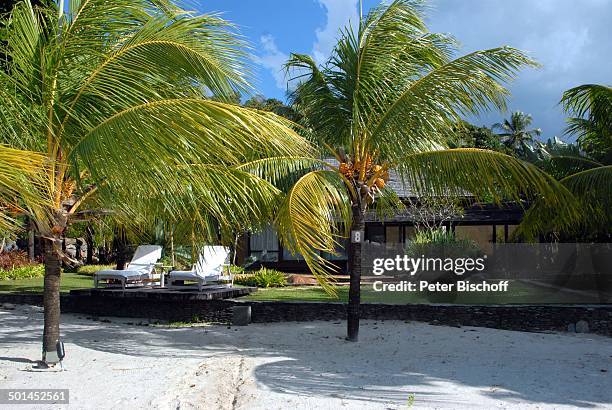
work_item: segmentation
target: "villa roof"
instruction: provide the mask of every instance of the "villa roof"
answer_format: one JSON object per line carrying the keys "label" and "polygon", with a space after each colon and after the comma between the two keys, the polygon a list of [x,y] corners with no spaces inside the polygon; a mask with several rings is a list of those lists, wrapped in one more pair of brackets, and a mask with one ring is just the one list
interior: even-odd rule
{"label": "villa roof", "polygon": [[[386,182],[388,187],[392,189],[400,198],[409,198],[418,196],[414,190],[410,186],[406,181],[402,181],[401,177],[397,171],[391,169],[389,172],[389,180]],[[334,167],[339,167],[339,162],[334,158],[326,158],[325,162]]]}
{"label": "villa roof", "polygon": [[[469,201],[472,205],[467,205],[464,209],[463,214],[452,219],[454,222],[483,224],[490,223],[514,223],[521,220],[524,210],[522,206],[514,202],[507,202],[500,206],[488,203],[477,203],[473,201]],[[418,198],[418,193],[413,189],[407,181],[403,181],[398,172],[394,170],[390,170],[387,186],[394,190],[401,199]],[[415,217],[408,206],[404,211],[396,211],[392,216],[388,216],[383,220],[387,223],[392,223],[413,222]],[[381,222],[375,211],[369,211],[366,215],[366,221],[371,222]],[[340,162],[333,158],[328,158],[324,160],[331,166],[338,167]],[[474,199],[470,192],[465,192],[463,198],[466,199]]]}

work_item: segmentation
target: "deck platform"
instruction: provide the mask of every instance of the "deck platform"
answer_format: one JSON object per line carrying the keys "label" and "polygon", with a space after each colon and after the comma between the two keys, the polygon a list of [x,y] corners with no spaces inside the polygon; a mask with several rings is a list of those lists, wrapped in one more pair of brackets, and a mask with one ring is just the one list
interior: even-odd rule
{"label": "deck platform", "polygon": [[200,291],[191,287],[187,287],[184,289],[175,289],[156,287],[142,287],[128,288],[124,290],[120,288],[96,288],[71,290],[69,295],[80,297],[103,297],[142,300],[144,299],[149,300],[165,301],[169,302],[178,301],[182,302],[187,301],[195,301],[231,299],[247,295],[257,290],[253,287],[237,287],[215,286],[213,287],[207,287]]}

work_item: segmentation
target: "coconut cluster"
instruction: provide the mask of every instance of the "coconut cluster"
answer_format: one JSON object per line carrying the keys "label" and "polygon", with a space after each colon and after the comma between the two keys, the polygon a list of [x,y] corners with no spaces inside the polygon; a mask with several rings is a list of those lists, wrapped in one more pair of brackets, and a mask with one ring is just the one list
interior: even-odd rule
{"label": "coconut cluster", "polygon": [[350,162],[341,162],[339,166],[339,172],[347,178],[351,180],[357,180],[361,182],[361,187],[362,193],[369,193],[373,190],[382,190],[385,186],[389,178],[389,174],[388,170],[380,165],[374,165],[372,159],[368,158],[365,164],[365,174],[363,178],[361,178],[360,173],[362,169],[362,164],[360,161]]}

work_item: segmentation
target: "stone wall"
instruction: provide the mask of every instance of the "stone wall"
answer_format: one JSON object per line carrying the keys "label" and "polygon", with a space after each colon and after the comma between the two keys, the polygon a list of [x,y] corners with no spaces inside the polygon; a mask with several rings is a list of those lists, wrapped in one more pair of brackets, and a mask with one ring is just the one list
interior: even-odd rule
{"label": "stone wall", "polygon": [[[233,306],[251,306],[252,321],[256,323],[290,321],[336,320],[345,319],[347,304],[339,303],[309,302],[278,302],[227,300],[194,300],[183,297],[179,299],[119,297],[115,295],[63,295],[61,299],[63,313],[79,313],[94,316],[108,316],[129,317],[176,321],[207,321],[229,323],[231,319]],[[612,305],[416,305],[363,304],[361,308],[362,318],[380,320],[405,320],[427,322],[433,324],[457,326],[471,326],[524,331],[566,331],[580,321],[586,321],[590,332],[612,336]],[[38,295],[5,295],[0,295],[0,303],[42,304],[42,297]]]}

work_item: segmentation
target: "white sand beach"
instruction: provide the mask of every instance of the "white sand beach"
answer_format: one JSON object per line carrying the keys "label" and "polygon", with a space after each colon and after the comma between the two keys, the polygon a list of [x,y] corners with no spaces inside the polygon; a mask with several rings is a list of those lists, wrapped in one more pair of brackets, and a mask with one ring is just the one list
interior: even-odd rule
{"label": "white sand beach", "polygon": [[[182,328],[142,326],[139,320],[113,318],[93,320],[79,315],[63,315],[62,331],[67,351],[63,372],[39,371],[33,368],[35,360],[39,358],[42,309],[18,305],[14,310],[0,310],[0,388],[70,388],[70,408],[97,409],[155,408],[164,409],[354,409],[406,409],[411,398],[413,408],[600,408],[612,408],[612,339],[588,334],[542,334],[464,327],[460,328],[394,321],[363,321],[360,342],[355,344],[344,342],[345,322],[254,324],[247,327],[205,326]],[[13,407],[25,410],[27,404]]]}

